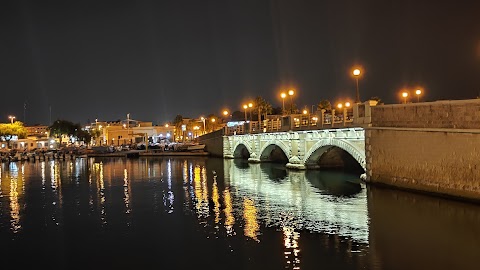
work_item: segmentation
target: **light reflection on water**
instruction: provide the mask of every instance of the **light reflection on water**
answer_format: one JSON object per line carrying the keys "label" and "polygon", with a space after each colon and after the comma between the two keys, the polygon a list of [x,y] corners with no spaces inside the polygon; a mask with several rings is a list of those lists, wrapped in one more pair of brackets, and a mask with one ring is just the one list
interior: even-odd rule
{"label": "light reflection on water", "polygon": [[228,159],[224,165],[226,173],[230,178],[230,185],[236,188],[237,192],[240,196],[254,197],[260,206],[268,205],[268,210],[263,206],[257,215],[259,219],[264,220],[267,226],[279,227],[288,226],[300,230],[306,229],[315,232],[321,232],[340,235],[361,243],[368,243],[368,217],[366,192],[364,186],[358,181],[348,181],[356,177],[343,173],[328,172],[326,173],[316,172],[290,171],[286,173],[285,169],[276,164],[248,164],[245,168],[244,164],[233,165]]}
{"label": "light reflection on water", "polygon": [[[319,268],[366,269],[419,269],[424,268],[447,269],[476,269],[476,255],[480,253],[480,209],[478,205],[467,204],[415,194],[366,186],[354,176],[345,173],[312,171],[288,171],[280,164],[250,164],[240,161],[206,158],[171,158],[129,159],[113,158],[109,159],[80,159],[73,161],[49,161],[33,163],[13,163],[0,165],[0,241],[4,256],[15,258],[19,256],[32,258],[40,264],[55,250],[55,268],[66,269],[74,267],[100,269],[149,267],[180,269],[206,266],[210,269],[315,269]],[[177,260],[170,254],[184,254],[185,259]],[[21,268],[22,260],[17,260],[15,266]],[[126,249],[129,256],[120,256]]]}

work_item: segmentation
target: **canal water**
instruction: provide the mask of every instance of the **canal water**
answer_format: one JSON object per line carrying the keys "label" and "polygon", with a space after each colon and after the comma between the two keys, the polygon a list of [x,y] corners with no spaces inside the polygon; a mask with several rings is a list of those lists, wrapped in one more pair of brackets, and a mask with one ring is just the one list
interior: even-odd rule
{"label": "canal water", "polygon": [[49,267],[47,269],[478,269],[480,250],[480,205],[365,185],[353,174],[330,171],[291,171],[278,164],[249,164],[244,161],[202,157],[188,158],[165,158],[92,158],[69,161],[21,162],[4,163],[0,165],[0,267],[6,270]]}

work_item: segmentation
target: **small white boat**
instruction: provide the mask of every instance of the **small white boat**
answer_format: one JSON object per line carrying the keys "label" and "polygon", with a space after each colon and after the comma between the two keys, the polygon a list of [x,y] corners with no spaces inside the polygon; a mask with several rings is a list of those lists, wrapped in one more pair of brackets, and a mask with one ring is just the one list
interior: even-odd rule
{"label": "small white boat", "polygon": [[197,144],[193,145],[189,145],[187,148],[188,151],[203,151],[205,149],[205,145],[203,144]]}

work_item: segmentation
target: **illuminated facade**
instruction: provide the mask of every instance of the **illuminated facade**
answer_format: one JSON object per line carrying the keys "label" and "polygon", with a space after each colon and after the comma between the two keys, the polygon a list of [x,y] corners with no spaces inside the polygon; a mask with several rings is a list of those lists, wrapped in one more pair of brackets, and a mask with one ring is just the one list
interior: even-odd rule
{"label": "illuminated facade", "polygon": [[167,126],[154,126],[151,122],[147,122],[132,120],[124,120],[126,121],[104,122],[97,121],[85,129],[97,129],[100,133],[96,143],[98,145],[128,145],[128,144],[145,142],[147,137],[150,142],[157,142],[163,139],[173,140],[173,136],[175,127],[166,125]]}

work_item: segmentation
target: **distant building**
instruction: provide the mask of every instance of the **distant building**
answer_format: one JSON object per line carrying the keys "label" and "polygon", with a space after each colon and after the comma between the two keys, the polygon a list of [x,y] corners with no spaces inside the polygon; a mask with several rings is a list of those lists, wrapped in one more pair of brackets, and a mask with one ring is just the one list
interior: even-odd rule
{"label": "distant building", "polygon": [[49,137],[49,133],[48,126],[44,125],[38,125],[34,126],[25,126],[25,128],[27,131],[27,136],[47,137]]}
{"label": "distant building", "polygon": [[154,126],[152,122],[132,120],[128,118],[128,120],[101,122],[97,121],[86,128],[87,129],[95,129],[99,131],[98,138],[91,140],[96,145],[127,145],[135,143],[145,143],[147,140],[152,143],[158,142],[163,139],[173,140],[175,127],[166,125],[164,126]]}
{"label": "distant building", "polygon": [[[34,126],[26,126],[25,128],[27,131],[27,139],[18,139],[15,135],[10,142],[10,146],[12,149],[23,150],[48,149],[56,148],[57,144],[55,140],[50,138],[49,133],[48,126],[40,125]],[[4,148],[9,147],[4,143],[0,144],[0,148]]]}

